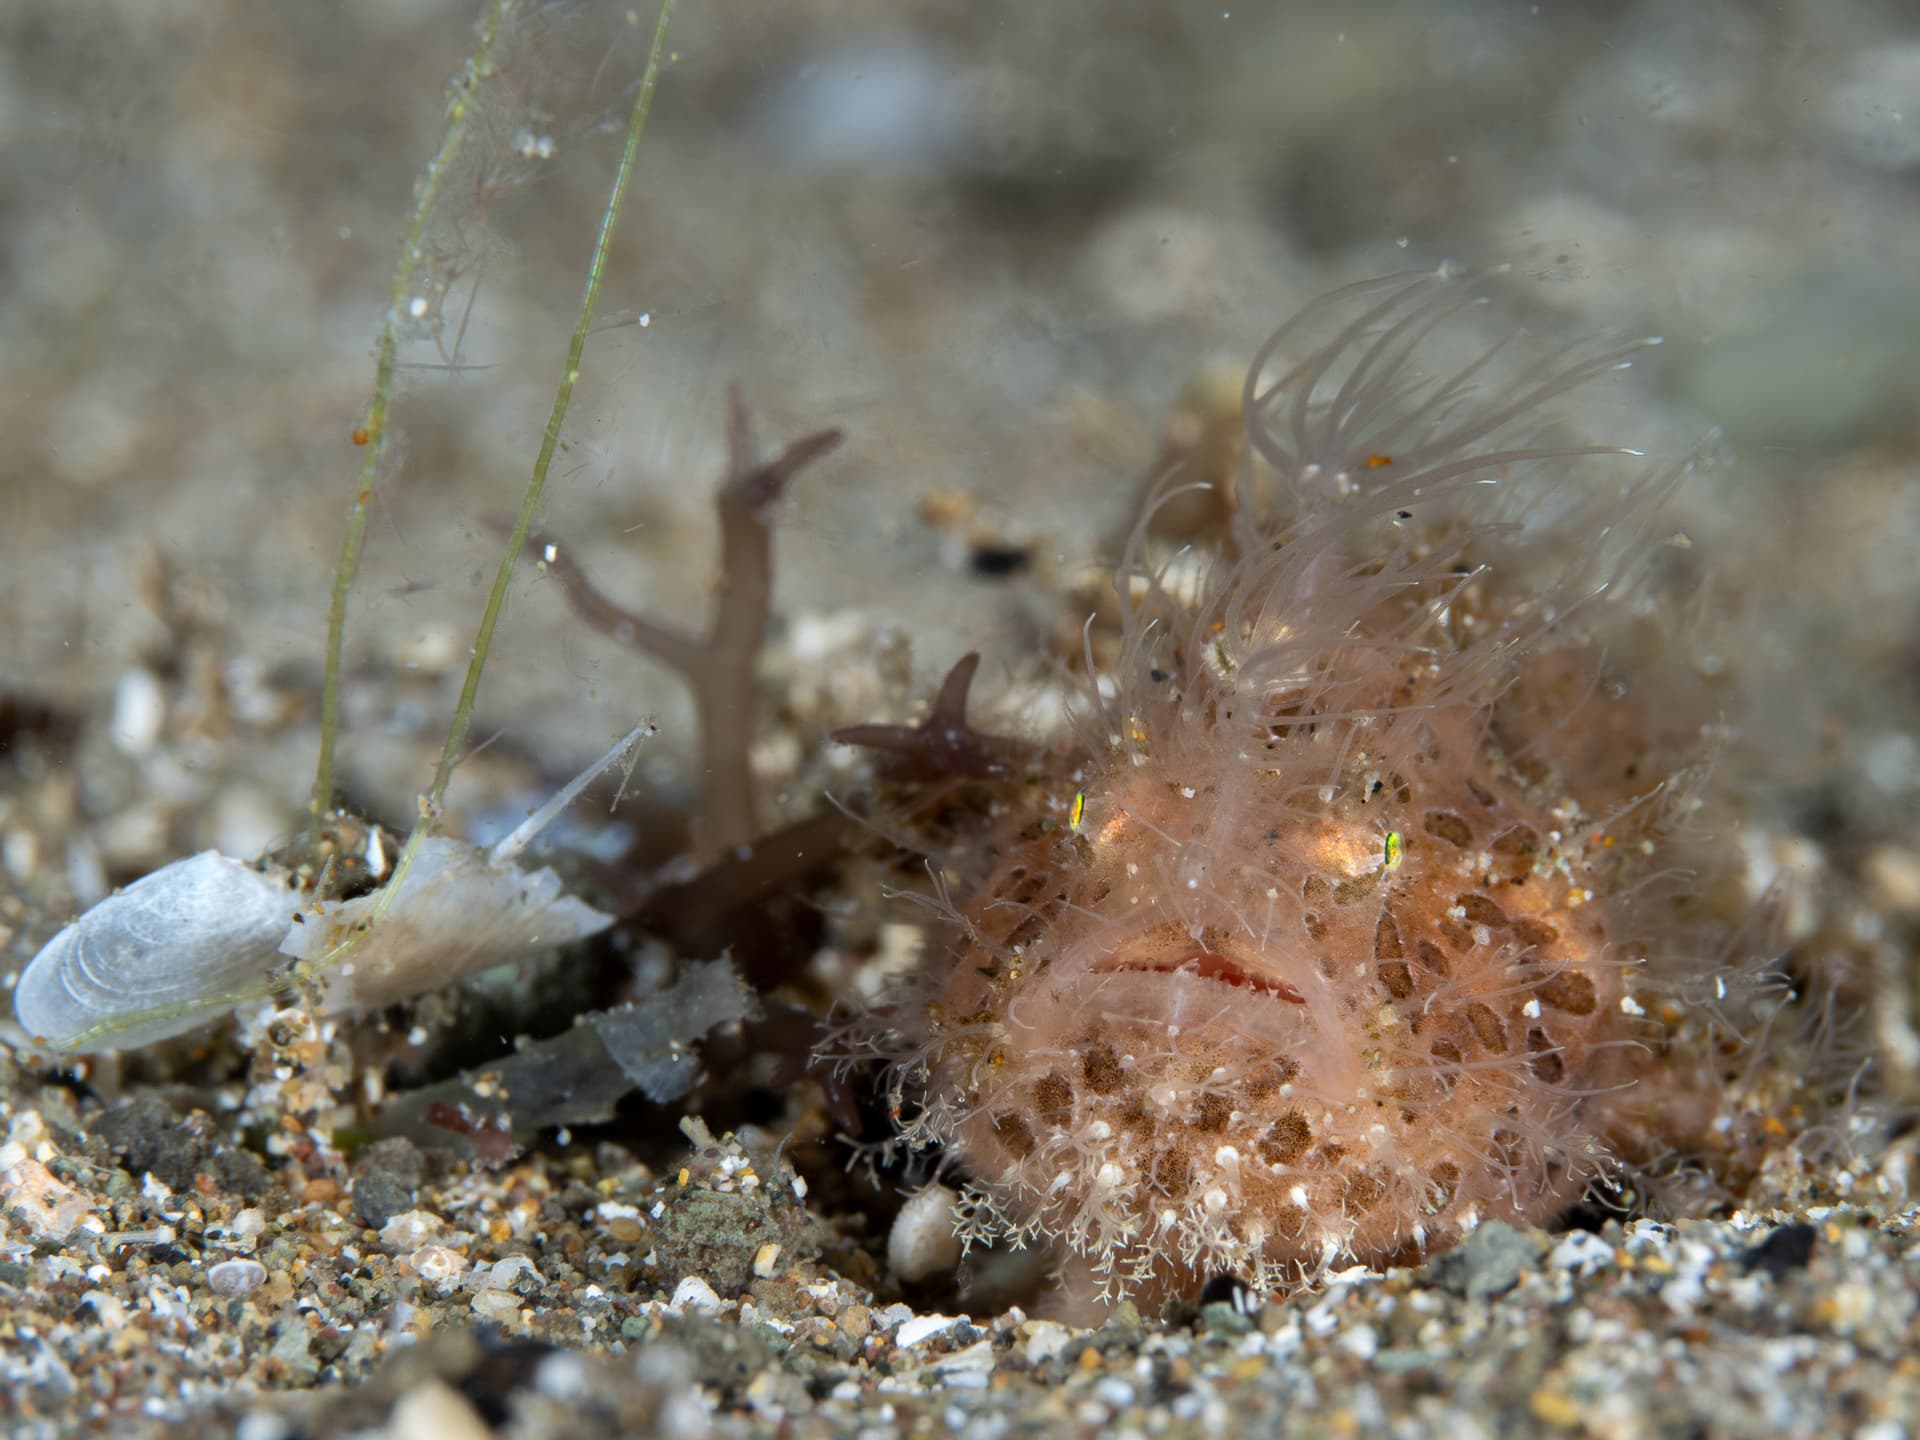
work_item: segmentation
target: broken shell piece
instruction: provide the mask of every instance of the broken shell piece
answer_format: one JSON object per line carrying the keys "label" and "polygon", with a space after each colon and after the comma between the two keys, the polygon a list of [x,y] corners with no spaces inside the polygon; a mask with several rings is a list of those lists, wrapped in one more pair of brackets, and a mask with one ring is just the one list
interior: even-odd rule
{"label": "broken shell piece", "polygon": [[479,1163],[501,1164],[547,1128],[609,1122],[622,1099],[636,1089],[657,1105],[683,1098],[704,1076],[699,1044],[715,1028],[761,1016],[757,995],[741,980],[728,958],[713,961],[684,963],[674,983],[614,1009],[588,1013],[566,1032],[524,1045],[475,1071],[391,1097],[372,1126],[376,1135],[405,1137],[422,1146],[472,1151]]}
{"label": "broken shell piece", "polygon": [[277,950],[304,898],[288,871],[262,871],[211,850],[162,867],[92,907],[45,945],[23,973],[14,992],[14,1013],[26,1032],[56,1049],[139,1046],[190,1031],[232,994],[258,986],[278,961]]}
{"label": "broken shell piece", "polygon": [[393,895],[382,892],[335,904],[321,902],[287,933],[279,949],[325,974],[328,1010],[372,1008],[410,998],[469,975],[598,933],[613,924],[613,918],[566,894],[551,869],[523,872],[516,861],[529,845],[592,781],[657,730],[650,718],[640,723],[488,851],[442,836],[427,836],[396,861]]}
{"label": "broken shell piece", "polygon": [[[328,1011],[379,1007],[417,996],[463,977],[598,933],[612,924],[614,918],[565,893],[552,869],[525,872],[509,859],[497,863],[484,851],[461,840],[428,836],[380,918],[323,977]],[[318,961],[348,941],[370,918],[383,896],[378,892],[340,903],[321,903],[303,912],[303,922],[282,931],[279,953],[310,962]]]}

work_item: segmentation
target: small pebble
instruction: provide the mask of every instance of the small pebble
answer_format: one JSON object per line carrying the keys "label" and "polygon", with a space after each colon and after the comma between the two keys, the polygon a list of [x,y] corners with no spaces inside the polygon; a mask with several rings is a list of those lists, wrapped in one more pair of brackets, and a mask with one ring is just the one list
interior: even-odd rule
{"label": "small pebble", "polygon": [[432,1212],[416,1209],[394,1214],[380,1228],[379,1233],[381,1245],[395,1251],[416,1249],[445,1228],[442,1219]]}
{"label": "small pebble", "polygon": [[1876,905],[1897,915],[1912,915],[1920,912],[1920,851],[1894,845],[1883,845],[1868,853],[1862,865],[1862,877]]}
{"label": "small pebble", "polygon": [[466,1262],[459,1253],[445,1246],[423,1245],[413,1251],[409,1258],[412,1266],[421,1279],[438,1290],[449,1290],[460,1281],[466,1270]]}
{"label": "small pebble", "polygon": [[63,1240],[93,1208],[92,1202],[83,1194],[54,1177],[40,1161],[22,1156],[0,1173],[0,1208],[20,1215],[34,1240],[57,1242]]}
{"label": "small pebble", "polygon": [[643,1223],[637,1208],[629,1204],[608,1201],[601,1204],[596,1208],[595,1214],[613,1239],[624,1244],[634,1244],[643,1237]]}
{"label": "small pebble", "polygon": [[429,1379],[407,1391],[395,1402],[386,1432],[391,1440],[484,1440],[493,1433],[469,1401],[439,1379]]}
{"label": "small pebble", "polygon": [[965,1317],[928,1314],[914,1317],[901,1325],[894,1337],[895,1344],[903,1348],[911,1348],[947,1331],[962,1323]]}
{"label": "small pebble", "polygon": [[284,1327],[268,1352],[268,1357],[285,1366],[290,1374],[303,1383],[311,1384],[319,1369],[319,1362],[312,1356],[309,1333],[305,1326],[297,1321]]}
{"label": "small pebble", "polygon": [[207,1269],[205,1278],[208,1288],[219,1295],[238,1297],[250,1294],[266,1281],[267,1269],[254,1259],[234,1258],[214,1264]]}
{"label": "small pebble", "polygon": [[674,1292],[669,1308],[676,1311],[691,1310],[697,1313],[708,1314],[716,1312],[721,1308],[720,1298],[709,1283],[704,1278],[697,1276],[687,1276],[680,1281]]}
{"label": "small pebble", "polygon": [[331,1206],[338,1202],[342,1193],[342,1187],[339,1181],[325,1176],[309,1180],[303,1188],[301,1194],[302,1203]]}
{"label": "small pebble", "polygon": [[1560,1239],[1547,1258],[1547,1263],[1551,1268],[1578,1271],[1614,1263],[1614,1247],[1598,1236],[1586,1231],[1571,1231]]}
{"label": "small pebble", "polygon": [[970,1372],[985,1376],[991,1373],[994,1365],[994,1354],[990,1340],[983,1339],[934,1362],[934,1373],[952,1384],[956,1377]]}
{"label": "small pebble", "polygon": [[117,1330],[123,1328],[128,1320],[126,1306],[120,1298],[100,1289],[86,1291],[80,1302],[93,1310],[96,1321],[104,1330]]}
{"label": "small pebble", "polygon": [[1794,1271],[1803,1268],[1809,1263],[1817,1241],[1817,1232],[1811,1224],[1786,1224],[1775,1229],[1762,1241],[1745,1252],[1741,1258],[1747,1271],[1763,1270],[1778,1283]]}
{"label": "small pebble", "polygon": [[1054,1321],[1032,1321],[1028,1327],[1025,1354],[1029,1364],[1037,1365],[1060,1354],[1070,1342],[1071,1334],[1065,1327]]}
{"label": "small pebble", "polygon": [[498,1290],[509,1290],[522,1274],[538,1278],[538,1270],[533,1261],[523,1255],[513,1255],[496,1262],[492,1265],[487,1282],[489,1286]]}
{"label": "small pebble", "polygon": [[953,1271],[961,1259],[962,1245],[954,1229],[955,1191],[935,1183],[909,1197],[896,1216],[888,1237],[888,1262],[896,1278],[910,1284]]}
{"label": "small pebble", "polygon": [[499,1324],[518,1316],[521,1304],[520,1298],[511,1291],[489,1287],[475,1293],[470,1303],[470,1307],[476,1316]]}
{"label": "small pebble", "polygon": [[355,1213],[368,1228],[381,1232],[394,1219],[407,1212],[412,1199],[410,1191],[398,1179],[384,1171],[375,1171],[357,1178],[353,1183],[351,1194]]}
{"label": "small pebble", "polygon": [[125,754],[137,757],[151,753],[159,738],[165,721],[165,699],[161,681],[152,671],[141,667],[133,667],[122,673],[115,687],[112,715],[109,724],[109,734],[115,746]]}
{"label": "small pebble", "polygon": [[1123,1409],[1135,1403],[1136,1393],[1133,1385],[1118,1376],[1106,1376],[1095,1382],[1094,1391],[1102,1401],[1116,1409]]}
{"label": "small pebble", "polygon": [[1539,1264],[1545,1248],[1543,1238],[1535,1232],[1521,1230],[1500,1221],[1489,1221],[1477,1229],[1456,1249],[1443,1253],[1428,1263],[1426,1270],[1436,1285],[1468,1300],[1493,1299],[1515,1288],[1525,1273]]}
{"label": "small pebble", "polygon": [[1250,1333],[1253,1328],[1252,1320],[1239,1308],[1230,1302],[1218,1301],[1203,1306],[1202,1323],[1207,1333],[1230,1338],[1236,1338]]}

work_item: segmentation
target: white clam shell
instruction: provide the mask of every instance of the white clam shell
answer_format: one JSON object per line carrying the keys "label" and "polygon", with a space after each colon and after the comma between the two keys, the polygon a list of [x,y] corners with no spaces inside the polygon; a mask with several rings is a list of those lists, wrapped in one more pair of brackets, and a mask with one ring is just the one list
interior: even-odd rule
{"label": "white clam shell", "polygon": [[257,987],[280,960],[277,950],[303,897],[285,872],[263,872],[211,849],[163,867],[97,904],[52,938],[27,966],[14,991],[14,1014],[27,1033],[59,1049],[134,1047],[183,1033],[203,1023],[229,993]]}

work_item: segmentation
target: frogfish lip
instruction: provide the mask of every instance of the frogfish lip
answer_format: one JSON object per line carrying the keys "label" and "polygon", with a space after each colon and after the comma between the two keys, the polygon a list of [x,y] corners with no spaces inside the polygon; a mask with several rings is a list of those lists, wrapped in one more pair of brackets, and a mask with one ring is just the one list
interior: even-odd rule
{"label": "frogfish lip", "polygon": [[1211,936],[1196,941],[1182,932],[1171,945],[1165,936],[1151,936],[1124,946],[1094,968],[1097,974],[1134,973],[1180,975],[1259,993],[1294,1004],[1305,1005],[1308,998],[1291,983],[1260,968],[1241,963],[1227,948],[1211,942]]}

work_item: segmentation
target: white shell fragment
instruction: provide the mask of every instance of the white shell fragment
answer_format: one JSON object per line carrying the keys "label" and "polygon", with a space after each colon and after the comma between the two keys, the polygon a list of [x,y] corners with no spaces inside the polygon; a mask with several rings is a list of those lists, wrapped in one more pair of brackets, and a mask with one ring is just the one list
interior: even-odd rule
{"label": "white shell fragment", "polygon": [[211,850],[167,865],[100,902],[51,939],[28,966],[14,989],[14,1014],[27,1033],[57,1049],[134,1047],[180,1034],[201,1025],[226,995],[258,985],[278,961],[277,950],[303,897],[285,873],[266,873]]}
{"label": "white shell fragment", "polygon": [[[510,860],[495,865],[486,852],[466,842],[438,836],[426,838],[384,916],[325,975],[328,1011],[380,1007],[433,990],[465,976],[595,934],[611,925],[614,918],[563,892],[560,880],[549,868],[526,873]],[[281,954],[315,962],[346,941],[369,917],[382,897],[377,892],[341,903],[314,905],[303,913],[304,922],[282,932]]]}
{"label": "white shell fragment", "polygon": [[590,783],[656,729],[649,718],[638,725],[488,851],[440,835],[424,838],[395,895],[371,894],[338,904],[319,903],[284,937],[281,952],[312,964],[333,953],[381,910],[371,930],[359,935],[343,962],[326,971],[328,1010],[380,1007],[433,990],[465,976],[593,935],[613,924],[615,919],[566,894],[552,870],[522,871],[517,857]]}

